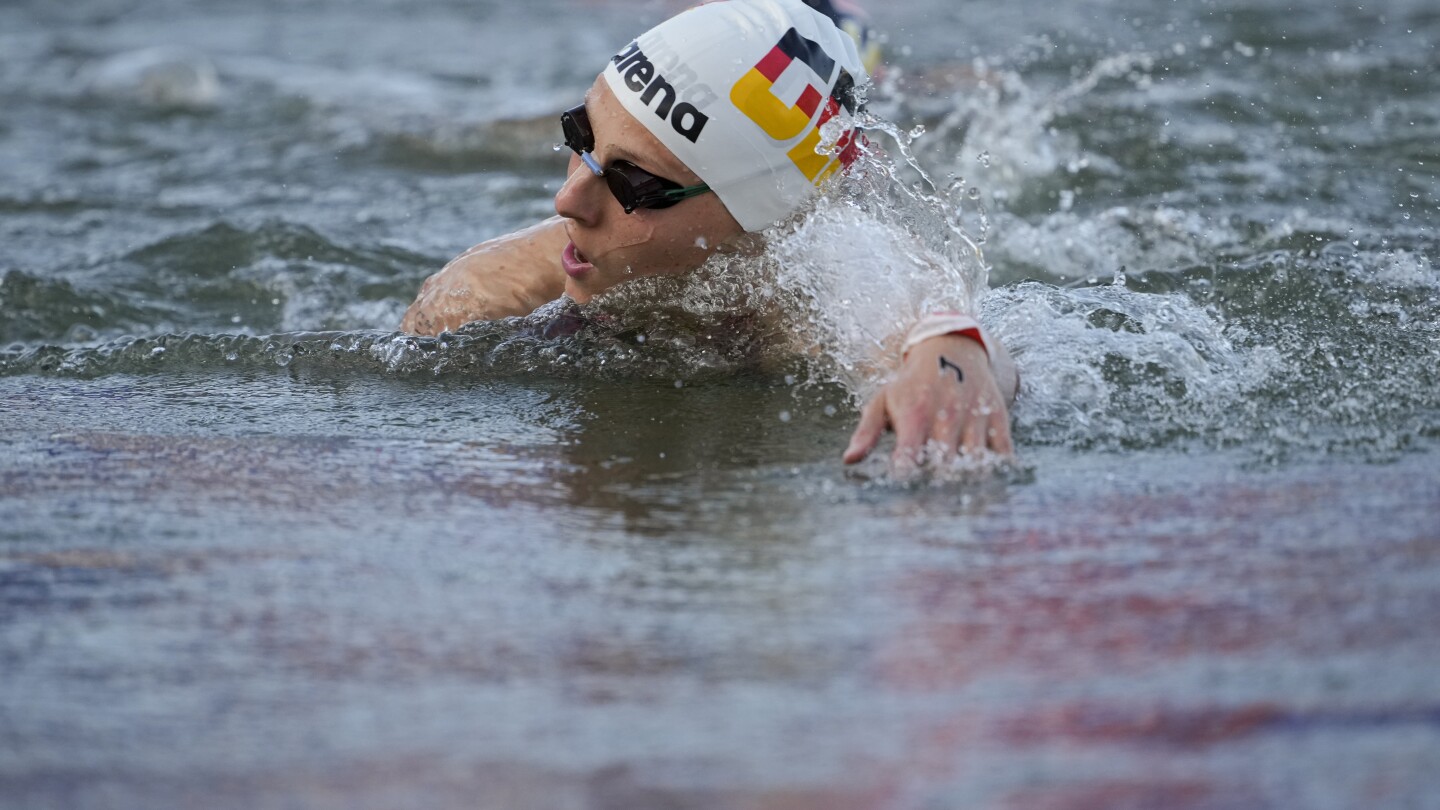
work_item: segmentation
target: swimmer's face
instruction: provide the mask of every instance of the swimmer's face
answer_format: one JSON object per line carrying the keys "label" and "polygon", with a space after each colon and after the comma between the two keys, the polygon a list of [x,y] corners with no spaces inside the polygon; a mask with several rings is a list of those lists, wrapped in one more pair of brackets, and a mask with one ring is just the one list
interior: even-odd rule
{"label": "swimmer's face", "polygon": [[[556,211],[567,219],[566,229],[572,243],[562,260],[567,273],[566,292],[579,303],[587,302],[592,296],[627,280],[648,276],[685,273],[698,267],[722,244],[744,232],[714,193],[704,193],[663,209],[640,208],[628,215],[607,187],[606,180],[587,169],[576,154],[571,156],[568,178],[554,199]],[[703,182],[619,103],[602,77],[597,79],[586,97],[586,108],[594,138],[594,158],[605,168],[616,160],[626,160],[648,172],[688,187]]]}

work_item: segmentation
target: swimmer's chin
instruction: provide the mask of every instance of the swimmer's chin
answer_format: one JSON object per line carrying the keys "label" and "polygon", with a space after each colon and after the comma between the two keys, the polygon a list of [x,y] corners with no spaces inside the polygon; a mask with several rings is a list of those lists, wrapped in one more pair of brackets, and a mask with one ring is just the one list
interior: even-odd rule
{"label": "swimmer's chin", "polygon": [[576,303],[583,304],[589,303],[592,299],[626,283],[629,279],[623,279],[616,281],[602,281],[596,274],[583,278],[572,278],[567,280],[564,290],[565,294]]}
{"label": "swimmer's chin", "polygon": [[564,290],[565,295],[577,303],[582,304],[590,303],[589,302],[595,293],[579,288],[572,279],[566,282]]}
{"label": "swimmer's chin", "polygon": [[576,303],[583,304],[589,303],[593,298],[602,294],[623,282],[618,282],[606,279],[602,273],[593,271],[579,276],[572,276],[566,279],[564,290],[565,294]]}
{"label": "swimmer's chin", "polygon": [[577,303],[584,304],[589,303],[591,299],[641,276],[629,275],[630,271],[624,271],[628,274],[618,279],[600,267],[589,266],[585,272],[570,274],[566,280],[564,288],[565,294]]}

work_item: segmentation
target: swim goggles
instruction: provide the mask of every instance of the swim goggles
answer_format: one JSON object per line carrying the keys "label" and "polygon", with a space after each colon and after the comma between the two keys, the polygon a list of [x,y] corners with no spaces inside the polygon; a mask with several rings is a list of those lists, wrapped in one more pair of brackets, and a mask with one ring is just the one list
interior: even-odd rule
{"label": "swim goggles", "polygon": [[561,123],[566,145],[574,151],[595,176],[604,178],[610,191],[628,215],[639,208],[662,209],[711,190],[707,183],[686,187],[673,181],[656,176],[625,160],[613,160],[608,168],[602,168],[593,155],[594,138],[585,105],[581,104],[562,113]]}

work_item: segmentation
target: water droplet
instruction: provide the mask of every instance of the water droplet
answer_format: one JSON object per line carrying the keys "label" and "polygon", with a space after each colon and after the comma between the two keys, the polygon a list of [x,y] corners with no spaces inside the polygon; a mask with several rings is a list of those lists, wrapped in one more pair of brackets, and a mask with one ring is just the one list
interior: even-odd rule
{"label": "water droplet", "polygon": [[565,144],[561,143],[553,143],[552,146],[552,150],[557,153],[563,151],[565,148]]}
{"label": "water droplet", "polygon": [[836,415],[837,409],[832,405],[827,404],[823,409],[823,413],[828,417],[832,417]]}
{"label": "water droplet", "polygon": [[987,149],[987,151],[982,151],[976,158],[981,165],[988,168],[991,164],[991,156]]}
{"label": "water droplet", "polygon": [[971,186],[967,191],[966,195],[971,200],[979,200],[981,196],[980,190],[976,187]]}
{"label": "water droplet", "polygon": [[674,382],[674,387],[677,389],[683,388],[683,381],[677,378]]}
{"label": "water droplet", "polygon": [[913,139],[919,138],[925,134],[926,130],[925,126],[922,124],[917,124],[908,133],[910,138]]}
{"label": "water droplet", "polygon": [[783,423],[787,423],[791,421],[791,413],[787,410],[782,410],[778,416],[779,420]]}

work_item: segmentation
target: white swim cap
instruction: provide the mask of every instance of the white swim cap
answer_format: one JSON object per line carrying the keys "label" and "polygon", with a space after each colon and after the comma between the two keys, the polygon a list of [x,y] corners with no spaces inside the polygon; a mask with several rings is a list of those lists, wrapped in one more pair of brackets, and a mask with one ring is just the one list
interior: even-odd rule
{"label": "white swim cap", "polygon": [[602,75],[621,104],[714,191],[745,231],[758,231],[790,215],[831,173],[854,160],[857,148],[855,87],[868,79],[854,41],[827,17],[797,0],[724,0],[689,9],[645,33],[614,57]]}

